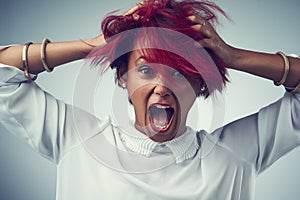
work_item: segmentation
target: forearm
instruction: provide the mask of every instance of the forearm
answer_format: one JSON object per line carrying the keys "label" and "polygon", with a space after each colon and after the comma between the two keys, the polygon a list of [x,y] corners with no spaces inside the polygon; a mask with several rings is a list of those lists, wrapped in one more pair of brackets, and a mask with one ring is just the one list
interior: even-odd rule
{"label": "forearm", "polygon": [[[280,55],[276,54],[270,54],[250,51],[233,48],[229,51],[231,51],[231,56],[230,63],[227,64],[229,68],[230,68],[246,72],[275,81],[280,81],[284,73],[284,63],[283,59]],[[288,57],[290,64],[290,69],[286,80],[284,85],[288,87],[295,87],[299,83],[300,79],[300,58]]]}
{"label": "forearm", "polygon": [[[58,42],[48,43],[46,47],[46,60],[49,68],[53,68],[62,64],[63,64],[80,59],[85,58],[90,51],[96,46],[103,45],[105,42],[101,35],[100,37],[84,40],[80,40],[65,42]],[[9,65],[14,66],[22,70],[23,70],[22,61],[22,55],[23,45],[18,45],[16,46],[12,46],[0,51],[0,62]],[[31,44],[28,49],[28,65],[30,69],[30,73],[36,74],[41,72],[45,70],[42,64],[41,55],[41,44]]]}

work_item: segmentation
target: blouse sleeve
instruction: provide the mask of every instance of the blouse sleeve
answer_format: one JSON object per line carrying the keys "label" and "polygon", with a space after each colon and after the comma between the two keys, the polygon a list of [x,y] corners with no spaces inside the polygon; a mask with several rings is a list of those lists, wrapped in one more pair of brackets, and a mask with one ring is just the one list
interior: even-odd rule
{"label": "blouse sleeve", "polygon": [[[43,156],[57,163],[68,150],[80,143],[80,139],[84,134],[81,135],[80,131],[85,131],[90,134],[95,134],[99,131],[99,127],[103,125],[98,119],[84,111],[74,107],[54,98],[54,97],[44,91],[34,82],[29,82],[25,79],[23,71],[20,70],[15,67],[0,64],[0,124],[11,133],[25,140],[29,145]],[[80,120],[79,118],[84,118],[84,120]]]}
{"label": "blouse sleeve", "polygon": [[300,93],[293,94],[286,92],[283,98],[267,107],[261,110],[258,115],[257,122],[258,132],[257,136],[258,148],[258,155],[256,165],[258,172],[261,172],[272,164],[281,157],[293,149],[300,144]]}
{"label": "blouse sleeve", "polygon": [[257,113],[233,122],[214,132],[214,134],[219,136],[219,142],[217,142],[233,154],[243,160],[254,166],[258,174],[271,165],[277,160],[300,144],[300,93],[292,94],[288,92],[285,92],[284,96],[277,101],[263,108]]}

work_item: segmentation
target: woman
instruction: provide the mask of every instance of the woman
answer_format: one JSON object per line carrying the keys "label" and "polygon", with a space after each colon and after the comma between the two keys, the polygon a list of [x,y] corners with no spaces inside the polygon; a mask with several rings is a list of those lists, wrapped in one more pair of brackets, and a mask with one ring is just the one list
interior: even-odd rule
{"label": "woman", "polygon": [[[186,54],[179,49],[167,52],[159,46],[171,45],[167,40],[161,39],[156,47],[152,42],[151,35],[138,35],[140,40],[131,40],[132,32],[128,36],[126,32],[127,26],[122,31],[122,19],[133,28],[138,24],[151,22],[152,15],[161,14],[165,7],[164,2],[149,1],[136,6],[122,17],[114,19],[117,23],[110,22],[108,17],[107,27],[102,28],[108,42],[106,46],[102,36],[90,40],[56,44],[48,43],[10,47],[1,51],[0,58],[1,63],[23,69],[27,66],[31,73],[38,73],[45,68],[49,70],[60,64],[84,57],[95,46],[100,46],[90,56],[96,63],[102,62],[104,53],[112,63],[112,67],[118,67],[117,75],[118,83],[128,91],[129,99],[135,110],[135,124],[132,126],[116,124],[109,120],[99,121],[82,111],[65,105],[37,88],[32,82],[19,84],[24,81],[23,72],[10,67],[2,67],[4,77],[1,81],[2,96],[1,119],[10,119],[2,125],[9,127],[10,122],[22,124],[11,131],[29,139],[30,144],[43,155],[58,163],[58,184],[57,199],[131,198],[170,199],[252,199],[255,175],[266,168],[283,154],[298,144],[299,98],[297,93],[299,82],[299,59],[285,56],[281,53],[275,55],[252,52],[234,48],[223,42],[209,23],[215,15],[200,15],[204,8],[216,8],[200,2],[201,10],[188,9],[189,3],[178,6],[173,1],[168,1],[167,7],[176,10],[177,19],[185,15],[183,26],[178,28],[192,34],[186,38],[177,32],[147,28],[147,33],[160,33],[160,35],[184,40],[181,44],[189,44],[192,51]],[[283,83],[292,93],[287,93],[282,100],[262,110],[256,114],[235,122],[215,131],[211,136],[204,131],[196,132],[186,127],[186,115],[198,95],[208,96],[216,90],[222,90],[226,79],[224,66],[272,79],[278,85]],[[122,45],[122,41],[130,42],[130,53],[119,59],[117,55],[108,51],[111,44]],[[21,96],[22,101],[37,102],[37,107],[26,108],[15,101]],[[193,52],[199,53],[195,59],[201,59],[203,66],[192,65],[194,57],[188,57]],[[28,63],[21,63],[22,59],[20,55],[22,51],[28,54]],[[115,149],[104,148],[107,143],[102,141],[110,141]],[[41,59],[40,49],[46,50],[45,58]],[[212,57],[210,61],[202,46],[207,49]],[[116,36],[110,35],[113,30],[118,34],[119,29],[121,34]],[[118,193],[113,192],[110,187],[117,188]],[[79,132],[80,137],[74,137],[74,132]],[[153,51],[148,46],[161,49]],[[123,154],[123,152],[133,155],[133,158]],[[194,40],[198,42],[197,46],[191,44]],[[121,50],[129,47],[125,44]],[[157,53],[164,59],[158,59]],[[175,8],[182,8],[179,13]],[[134,37],[141,32],[134,32]],[[53,135],[53,128],[58,130]],[[24,53],[23,60],[27,61]],[[278,114],[277,121],[273,121]],[[103,151],[110,156],[103,155]]]}

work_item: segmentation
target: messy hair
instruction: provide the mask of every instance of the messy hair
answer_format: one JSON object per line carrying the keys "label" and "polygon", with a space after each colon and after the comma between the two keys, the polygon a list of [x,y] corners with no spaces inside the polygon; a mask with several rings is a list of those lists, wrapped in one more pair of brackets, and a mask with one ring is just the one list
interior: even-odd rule
{"label": "messy hair", "polygon": [[109,67],[117,70],[118,78],[127,71],[128,58],[133,49],[139,49],[148,62],[155,63],[161,63],[171,67],[182,73],[191,80],[196,80],[200,83],[205,85],[206,89],[201,94],[207,97],[215,90],[222,91],[225,85],[228,80],[226,76],[227,72],[223,61],[209,50],[195,45],[195,42],[203,38],[202,34],[191,27],[193,24],[187,17],[193,14],[197,14],[214,25],[218,24],[217,12],[226,16],[225,12],[214,3],[206,1],[184,0],[180,1],[174,0],[148,0],[140,4],[135,12],[124,16],[111,14],[105,17],[101,26],[103,35],[107,42],[106,45],[93,51],[89,56],[92,60],[94,64],[99,65],[103,73],[107,67],[102,63],[109,63]]}

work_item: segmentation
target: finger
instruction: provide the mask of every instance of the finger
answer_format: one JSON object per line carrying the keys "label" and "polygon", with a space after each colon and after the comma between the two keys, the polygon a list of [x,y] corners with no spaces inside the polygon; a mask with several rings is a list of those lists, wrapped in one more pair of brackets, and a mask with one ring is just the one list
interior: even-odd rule
{"label": "finger", "polygon": [[191,28],[192,28],[198,32],[201,32],[205,37],[209,38],[211,33],[209,28],[205,27],[208,25],[205,23],[201,24],[196,24],[191,26]]}
{"label": "finger", "polygon": [[209,47],[209,44],[210,40],[206,38],[200,40],[196,42],[195,43],[195,47],[200,48],[205,48]]}
{"label": "finger", "polygon": [[193,25],[190,27],[197,31],[201,31],[201,30],[203,26],[204,25],[198,24],[194,24],[196,25]]}
{"label": "finger", "polygon": [[191,28],[192,28],[197,31],[201,32],[204,36],[209,38],[214,31],[214,30],[210,23],[206,20],[200,17],[195,15],[192,15],[187,17],[192,23]]}
{"label": "finger", "polygon": [[132,14],[140,8],[143,4],[143,2],[139,2],[141,3],[138,3],[130,9],[122,14],[124,16]]}
{"label": "finger", "polygon": [[206,20],[205,20],[202,18],[198,16],[194,15],[191,15],[186,18],[188,19],[195,24],[199,24],[203,26],[206,24]]}

